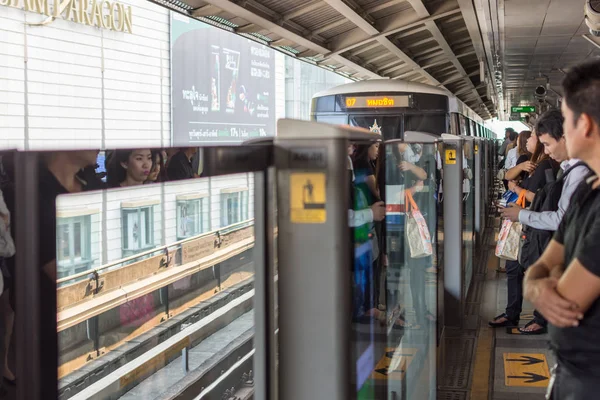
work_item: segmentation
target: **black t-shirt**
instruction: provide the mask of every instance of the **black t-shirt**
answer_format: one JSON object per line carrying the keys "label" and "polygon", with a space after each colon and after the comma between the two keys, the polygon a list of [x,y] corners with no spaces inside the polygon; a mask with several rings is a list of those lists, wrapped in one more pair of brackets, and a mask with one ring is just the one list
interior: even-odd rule
{"label": "black t-shirt", "polygon": [[546,178],[546,170],[552,170],[552,174],[556,177],[559,167],[558,163],[550,159],[546,159],[539,163],[532,175],[524,179],[521,186],[531,192],[535,193],[546,185],[548,182]]}
{"label": "black t-shirt", "polygon": [[194,177],[194,172],[192,164],[184,152],[181,151],[177,153],[169,160],[167,170],[167,175],[169,180],[177,180],[190,179]]}
{"label": "black t-shirt", "polygon": [[[570,206],[565,215],[554,237],[556,241],[564,245],[564,252],[565,266],[569,266],[575,258],[590,272],[600,277],[600,252],[597,247],[600,242],[600,189],[592,189],[592,182],[587,181],[581,184],[573,195]],[[600,298],[594,301],[578,327],[568,328],[560,328],[550,325],[549,329],[552,346],[556,351],[559,359],[571,372],[594,376],[600,379],[600,343],[598,339],[600,332]]]}

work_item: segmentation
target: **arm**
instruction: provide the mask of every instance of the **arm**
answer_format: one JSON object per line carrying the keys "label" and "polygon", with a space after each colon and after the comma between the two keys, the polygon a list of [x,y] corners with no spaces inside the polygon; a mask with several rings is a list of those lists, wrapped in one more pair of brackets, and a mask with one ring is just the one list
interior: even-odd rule
{"label": "arm", "polygon": [[380,198],[380,193],[378,188],[377,185],[376,179],[374,175],[368,175],[366,178],[366,182],[372,194],[378,199]]}
{"label": "arm", "polygon": [[558,280],[558,276],[561,275],[564,264],[564,246],[556,240],[552,240],[538,261],[533,264],[526,272],[524,280],[524,297],[533,303],[536,309],[542,313],[547,320],[557,327],[564,327],[577,326],[580,320],[583,316],[575,303],[564,298],[557,292]]}
{"label": "arm", "polygon": [[348,209],[348,219],[350,227],[357,227],[362,225],[366,223],[373,222],[373,215],[371,209],[367,208],[362,210],[354,210]]}
{"label": "arm", "polygon": [[523,164],[525,164],[526,163],[522,163],[506,171],[505,175],[505,179],[508,180],[516,180],[520,175],[523,171]]}
{"label": "arm", "polygon": [[414,164],[404,161],[402,162],[401,162],[399,167],[403,171],[409,171],[413,173],[418,180],[423,180],[427,179],[427,175],[426,171],[422,168]]}

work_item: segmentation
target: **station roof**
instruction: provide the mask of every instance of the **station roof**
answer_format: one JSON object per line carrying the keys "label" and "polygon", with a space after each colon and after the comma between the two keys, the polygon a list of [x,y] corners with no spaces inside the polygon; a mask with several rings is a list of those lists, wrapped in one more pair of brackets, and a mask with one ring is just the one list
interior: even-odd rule
{"label": "station roof", "polygon": [[425,83],[450,91],[484,119],[488,119],[496,115],[496,89],[490,80],[481,80],[481,73],[491,76],[490,64],[484,61],[485,53],[472,0],[216,0],[152,0],[176,11],[238,34],[254,39],[295,57],[357,80],[380,78],[400,79],[417,83]]}
{"label": "station roof", "polygon": [[[585,22],[584,6],[587,0],[473,0],[477,13],[484,46],[498,97],[497,108],[501,119],[510,119],[512,106],[536,106],[536,111],[530,115],[534,118],[546,109],[558,106],[561,95],[561,82],[567,70],[572,66],[590,58],[600,56],[600,38],[590,35]],[[541,99],[535,96],[535,89],[540,86],[546,88],[547,95]],[[523,113],[514,113],[512,119],[523,117]],[[596,8],[600,9],[600,1],[592,0]]]}

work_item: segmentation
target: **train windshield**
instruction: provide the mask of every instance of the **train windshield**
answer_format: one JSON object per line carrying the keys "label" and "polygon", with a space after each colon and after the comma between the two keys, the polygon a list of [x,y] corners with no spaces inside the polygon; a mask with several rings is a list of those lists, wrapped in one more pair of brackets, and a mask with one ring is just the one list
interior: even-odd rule
{"label": "train windshield", "polygon": [[358,116],[350,116],[349,124],[352,126],[364,128],[382,135],[386,140],[400,138],[402,130],[401,127],[402,118],[399,116],[364,115],[363,115]]}
{"label": "train windshield", "polygon": [[447,124],[448,118],[446,113],[437,113],[409,114],[399,113],[390,115],[377,113],[367,114],[351,114],[341,113],[336,115],[316,115],[316,120],[323,123],[344,125],[348,124],[352,126],[361,127],[371,131],[381,133],[385,140],[402,139],[405,131],[413,131],[424,132],[438,135],[449,132]]}

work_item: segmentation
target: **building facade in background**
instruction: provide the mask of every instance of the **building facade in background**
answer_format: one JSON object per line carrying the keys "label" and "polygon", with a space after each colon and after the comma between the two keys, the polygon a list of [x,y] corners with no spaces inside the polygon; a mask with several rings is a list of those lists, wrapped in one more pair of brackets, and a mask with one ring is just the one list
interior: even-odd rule
{"label": "building facade in background", "polygon": [[[96,148],[100,149],[184,146],[207,144],[240,143],[248,138],[276,135],[276,120],[283,117],[309,119],[310,101],[314,93],[349,81],[343,77],[287,56],[257,42],[179,15],[145,0],[124,0],[116,4],[109,24],[91,22],[60,9],[60,18],[48,22],[48,15],[54,14],[58,1],[14,3],[15,7],[0,4],[0,149],[45,150]],[[162,246],[253,219],[253,174],[229,176],[110,190],[103,193],[85,193],[60,197],[57,203],[57,261],[59,277],[64,277],[139,254],[146,254]]]}

